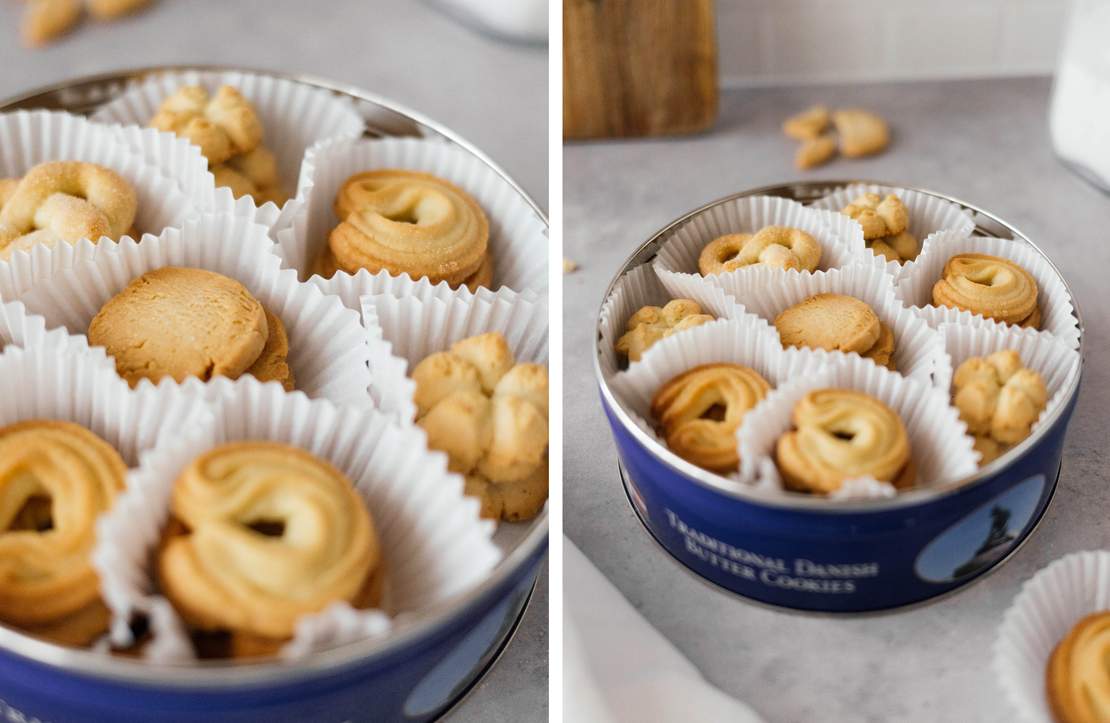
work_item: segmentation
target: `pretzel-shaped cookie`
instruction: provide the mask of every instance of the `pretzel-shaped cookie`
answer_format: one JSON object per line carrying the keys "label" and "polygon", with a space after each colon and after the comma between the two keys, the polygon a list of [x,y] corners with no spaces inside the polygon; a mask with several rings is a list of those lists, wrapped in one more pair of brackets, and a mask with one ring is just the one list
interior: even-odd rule
{"label": "pretzel-shaped cookie", "polygon": [[489,225],[485,213],[473,198],[450,182],[429,174],[402,170],[386,169],[355,174],[344,183],[335,199],[334,210],[341,222],[331,232],[328,242],[338,268],[353,274],[363,267],[372,272],[385,270],[393,274],[407,273],[414,278],[427,277],[433,284],[444,280],[452,286],[468,283],[488,262]]}
{"label": "pretzel-shaped cookie", "polygon": [[682,458],[696,465],[712,471],[725,472],[736,469],[740,465],[735,434],[746,413],[765,397],[770,388],[766,380],[751,368],[737,364],[719,363],[697,366],[670,380],[656,392],[651,405],[651,415],[661,424],[668,447]]}
{"label": "pretzel-shaped cookie", "polygon": [[1046,689],[1049,706],[1055,720],[1064,723],[1095,723],[1106,720],[1110,712],[1110,667],[1106,664],[1110,651],[1110,612],[1102,611],[1090,615],[1080,620],[1056,647],[1051,655],[1046,673]]}
{"label": "pretzel-shaped cookie", "polygon": [[699,270],[702,275],[713,275],[757,264],[763,264],[778,268],[811,271],[816,270],[821,257],[821,246],[811,235],[800,229],[781,226],[766,226],[754,234],[729,234],[713,240],[702,251],[699,257]]}
{"label": "pretzel-shaped cookie", "polygon": [[417,422],[427,433],[429,447],[448,453],[449,469],[467,476],[467,492],[482,499],[482,516],[518,521],[535,516],[547,498],[548,384],[547,370],[539,364],[515,363],[504,337],[493,332],[457,341],[449,351],[429,355],[416,366],[411,376],[416,383]]}
{"label": "pretzel-shaped cookie", "polygon": [[127,181],[110,169],[95,164],[70,161],[58,161],[40,164],[32,168],[15,185],[5,184],[8,196],[0,212],[0,250],[15,244],[20,248],[28,248],[35,243],[53,244],[64,241],[72,243],[85,238],[95,241],[106,236],[115,240],[127,233],[134,221],[137,209],[136,193]]}
{"label": "pretzel-shaped cookie", "polygon": [[1038,288],[1034,277],[1018,265],[1007,259],[984,254],[967,253],[953,256],[945,264],[942,276],[934,285],[932,295],[934,304],[962,309],[1005,323],[1037,328],[1040,322],[1040,311],[1038,305]]}
{"label": "pretzel-shaped cookie", "polygon": [[192,461],[175,481],[171,501],[171,519],[158,554],[157,568],[161,587],[187,624],[196,630],[227,631],[246,640],[245,644],[232,643],[233,651],[265,649],[264,640],[277,644],[293,635],[298,618],[343,600],[359,607],[372,607],[380,593],[382,563],[379,542],[370,513],[347,477],[328,463],[303,450],[276,442],[237,442],[215,447]]}
{"label": "pretzel-shaped cookie", "polygon": [[252,105],[233,86],[223,85],[212,98],[202,86],[184,86],[163,100],[158,111],[149,123],[151,127],[183,137],[199,147],[211,166],[222,164],[233,156],[247,153],[255,149],[262,141],[263,129]]}
{"label": "pretzel-shaped cookie", "polygon": [[650,306],[642,307],[629,318],[626,326],[627,330],[616,343],[616,350],[628,357],[630,362],[638,361],[647,350],[658,341],[679,332],[714,320],[713,316],[704,313],[697,302],[687,299],[672,299],[664,307]]}
{"label": "pretzel-shaped cookie", "polygon": [[776,461],[788,489],[825,494],[837,491],[846,480],[865,476],[894,483],[899,489],[912,485],[914,472],[910,457],[910,445],[904,425],[896,413],[878,399],[859,392],[841,389],[822,389],[809,392],[798,402],[793,411],[794,429],[781,436],[776,445]]}
{"label": "pretzel-shaped cookie", "polygon": [[73,645],[88,645],[108,628],[109,614],[100,599],[99,580],[89,560],[96,538],[96,520],[110,508],[122,487],[127,467],[114,448],[80,425],[58,421],[26,421],[0,430],[0,618],[42,637]]}

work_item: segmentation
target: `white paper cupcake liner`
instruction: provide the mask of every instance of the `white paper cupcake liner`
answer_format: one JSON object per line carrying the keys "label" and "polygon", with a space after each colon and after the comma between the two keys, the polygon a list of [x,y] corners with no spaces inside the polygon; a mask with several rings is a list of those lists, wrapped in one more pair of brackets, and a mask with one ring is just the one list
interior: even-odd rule
{"label": "white paper cupcake liner", "polygon": [[417,410],[413,399],[415,384],[409,376],[417,364],[432,353],[448,350],[458,340],[489,332],[498,332],[503,335],[517,362],[548,363],[548,315],[546,301],[520,299],[518,295],[502,291],[481,297],[461,294],[448,298],[411,296],[369,295],[362,297],[363,313],[371,353],[370,366],[372,375],[371,394],[379,408],[394,414],[400,419],[409,422],[415,419]]}
{"label": "white paper cupcake liner", "polygon": [[212,425],[193,436],[160,447],[144,457],[141,467],[129,475],[127,492],[101,524],[94,562],[101,574],[106,603],[114,613],[113,640],[121,646],[132,642],[128,624],[133,614],[158,609],[158,616],[151,621],[154,643],[143,651],[151,662],[174,663],[192,657],[182,624],[158,595],[151,570],[151,556],[168,516],[170,492],[178,474],[190,461],[214,445],[237,440],[273,440],[298,446],[332,463],[352,480],[371,513],[382,547],[387,593],[381,609],[357,611],[342,603],[300,619],[294,638],[281,651],[282,658],[298,659],[320,649],[367,637],[389,635],[396,620],[418,618],[423,611],[470,589],[484,580],[502,556],[491,540],[493,525],[478,518],[478,501],[464,497],[462,478],[447,471],[445,455],[427,451],[424,433],[415,426],[400,426],[378,411],[340,407],[325,400],[313,400],[246,377],[236,381],[216,409]]}
{"label": "white paper cupcake liner", "polygon": [[628,319],[641,308],[648,305],[663,306],[673,298],[687,298],[698,302],[704,311],[720,319],[758,320],[719,287],[700,283],[675,285],[676,290],[668,290],[659,280],[652,266],[645,264],[633,269],[619,279],[613,291],[603,304],[600,316],[600,326],[603,375],[607,378],[621,370],[624,359],[616,352],[616,343],[627,330]]}
{"label": "white paper cupcake liner", "polygon": [[1032,428],[1031,434],[1036,434],[1043,420],[1054,414],[1056,409],[1067,400],[1065,391],[1080,370],[1080,354],[1055,337],[1032,330],[1013,326],[996,324],[988,327],[973,327],[956,323],[943,323],[937,328],[943,338],[950,365],[943,371],[938,371],[936,378],[938,388],[951,391],[952,380],[956,369],[969,358],[986,356],[997,351],[1011,349],[1018,352],[1024,366],[1039,373],[1044,380],[1048,394],[1048,400],[1045,408]]}
{"label": "white paper cupcake liner", "polygon": [[1046,670],[1052,653],[1056,646],[1080,620],[1090,614],[1110,609],[1110,551],[1087,551],[1070,554],[1048,565],[1027,581],[1002,620],[993,651],[993,671],[1015,718],[1026,723],[1047,723],[1052,720],[1046,694]]}
{"label": "white paper cupcake liner", "polygon": [[[90,122],[82,117],[60,112],[42,111],[17,111],[0,114],[0,178],[22,177],[31,167],[45,162],[64,160],[90,162],[110,168],[130,183],[137,195],[137,213],[134,225],[138,232],[157,234],[168,228],[179,228],[186,218],[196,214],[203,205],[204,193],[187,194],[177,180],[147,160],[123,141],[117,129]],[[20,291],[12,286],[12,273],[24,274],[23,269],[48,267],[53,250],[43,246],[34,246],[31,252],[17,250],[10,261],[0,262],[0,297],[11,300]],[[181,162],[188,166],[187,154],[178,145],[170,154],[181,153]],[[13,264],[21,270],[12,271]]]}
{"label": "white paper cupcake liner", "polygon": [[[673,293],[691,294],[694,286],[728,277],[740,284],[751,272],[770,268],[763,265],[755,265],[720,274],[703,277],[698,271],[698,259],[706,244],[723,235],[733,233],[753,233],[768,225],[778,225],[798,228],[809,233],[820,243],[822,251],[818,269],[825,270],[863,262],[868,251],[863,245],[861,233],[856,238],[851,235],[856,231],[850,220],[837,214],[813,210],[787,198],[764,196],[749,196],[715,205],[691,217],[675,230],[660,248],[653,264],[662,283]],[[771,268],[772,273],[781,278],[800,273]],[[811,272],[799,272],[804,276]]]}
{"label": "white paper cupcake liner", "polygon": [[[303,202],[288,227],[275,233],[286,266],[297,270],[302,279],[308,279],[315,261],[326,246],[329,233],[340,221],[334,214],[333,203],[338,190],[350,175],[369,170],[396,168],[430,173],[450,181],[474,197],[489,219],[491,252],[494,258],[494,290],[504,287],[526,294],[545,295],[548,287],[548,259],[549,241],[546,224],[513,186],[482,160],[457,146],[435,139],[388,138],[368,140],[335,140],[313,147],[306,156],[299,195]],[[394,278],[412,281],[408,274],[393,276],[384,271],[376,274],[360,273],[363,294],[383,293],[383,288],[397,283]],[[340,270],[326,286],[347,284],[349,275]]]}
{"label": "white paper cupcake liner", "polygon": [[[289,80],[237,71],[164,71],[140,80],[117,98],[99,108],[91,117],[95,121],[146,127],[166,97],[184,85],[201,85],[213,94],[221,85],[230,85],[238,89],[254,107],[264,128],[264,143],[277,157],[279,174],[285,190],[293,197],[298,186],[302,160],[310,146],[327,139],[359,137],[366,124],[350,100],[324,90]],[[218,194],[215,209],[224,212],[234,212],[227,204],[232,198],[229,192]],[[239,199],[245,207],[254,201]]]}
{"label": "white paper cupcake liner", "polygon": [[963,253],[981,253],[1005,258],[1021,266],[1035,278],[1038,288],[1038,299],[1042,315],[1041,331],[1054,335],[1071,348],[1079,349],[1080,331],[1070,296],[1064,283],[1049,261],[1030,245],[1016,240],[962,235],[956,232],[941,232],[933,238],[929,248],[924,250],[915,262],[906,265],[897,284],[897,293],[907,306],[913,306],[916,314],[927,320],[934,327],[945,322],[961,323],[979,327],[1000,325],[1000,323],[969,311],[932,305],[932,288],[943,272],[945,264],[952,256]]}
{"label": "white paper cupcake liner", "polygon": [[[325,397],[343,404],[369,404],[369,351],[358,314],[344,307],[339,300],[297,280],[294,273],[281,270],[265,228],[245,218],[221,214],[205,214],[187,222],[182,229],[171,229],[157,237],[145,237],[140,243],[132,240],[75,250],[74,256],[86,257],[36,281],[21,298],[29,311],[44,316],[48,328],[63,327],[76,334],[86,334],[89,324],[102,305],[140,274],[166,266],[201,267],[237,279],[272,313],[281,318],[289,338],[288,362],[294,374],[296,388],[312,397]],[[198,379],[187,379],[183,386],[215,395],[228,386],[230,380],[217,378],[204,384]]]}
{"label": "white paper cupcake liner", "polygon": [[770,269],[753,269],[745,279],[729,276],[720,278],[718,283],[749,312],[766,320],[777,334],[772,322],[781,312],[813,295],[821,293],[836,293],[851,296],[867,303],[885,324],[891,327],[895,336],[894,360],[900,374],[929,382],[935,369],[944,365],[944,349],[942,339],[930,326],[901,304],[895,293],[890,276],[875,267],[858,265],[811,274],[793,274],[785,276]]}
{"label": "white paper cupcake liner", "polygon": [[84,336],[70,334],[63,328],[48,329],[44,318],[28,312],[24,304],[17,301],[0,304],[0,351],[12,347],[26,348],[47,347],[55,350],[61,354],[79,354],[91,357],[91,362],[114,368],[114,364],[107,357],[103,349],[90,349]]}
{"label": "white paper cupcake liner", "polygon": [[[902,201],[909,215],[909,231],[922,245],[923,252],[932,235],[941,231],[949,231],[967,236],[973,232],[975,224],[970,214],[956,204],[934,196],[905,188],[872,184],[852,184],[831,193],[810,204],[810,208],[826,210],[838,213],[860,195],[867,193],[876,193],[881,195],[894,194]],[[884,269],[895,277],[902,275],[903,263],[890,262],[868,250],[872,260],[870,264]],[[855,221],[848,219],[858,230],[860,240],[862,240],[862,227]]]}
{"label": "white paper cupcake liner", "polygon": [[[942,391],[923,381],[903,377],[860,357],[840,355],[835,363],[825,364],[819,372],[796,377],[776,389],[758,406],[746,415],[737,434],[741,461],[739,480],[763,489],[783,489],[782,478],[772,458],[778,438],[792,428],[791,419],[795,405],[811,390],[829,387],[856,390],[870,395],[885,403],[901,418],[909,437],[912,459],[916,467],[915,488],[939,486],[975,473],[977,457],[963,422]],[[842,488],[829,497],[847,499],[893,497],[897,492],[890,483],[863,477],[846,481]]]}

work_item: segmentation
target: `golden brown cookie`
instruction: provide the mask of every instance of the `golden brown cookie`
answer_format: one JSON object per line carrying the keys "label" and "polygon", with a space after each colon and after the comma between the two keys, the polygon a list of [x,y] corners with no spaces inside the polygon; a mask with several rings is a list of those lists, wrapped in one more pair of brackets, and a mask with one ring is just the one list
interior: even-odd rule
{"label": "golden brown cookie", "polygon": [[267,325],[268,335],[266,343],[255,362],[244,372],[253,376],[262,382],[277,381],[288,391],[293,391],[295,384],[293,373],[287,362],[289,350],[289,341],[284,325],[279,317],[264,309]]}
{"label": "golden brown cookie", "polygon": [[0,578],[0,619],[32,634],[68,645],[87,646],[108,629],[109,615],[100,598],[99,579],[89,559],[96,541],[96,520],[110,509],[123,487],[126,466],[116,449],[84,427],[64,421],[31,420],[0,428],[0,557],[4,562]]}
{"label": "golden brown cookie", "polygon": [[895,370],[895,364],[893,356],[895,349],[895,337],[892,328],[884,323],[880,322],[880,332],[879,337],[875,344],[868,350],[860,355],[870,359],[880,366],[885,367],[893,371]]}
{"label": "golden brown cookie", "polygon": [[789,118],[783,123],[783,133],[791,138],[802,141],[814,139],[822,135],[830,123],[830,114],[828,108],[823,105],[816,105]]}
{"label": "golden brown cookie", "polygon": [[488,262],[489,226],[485,213],[471,196],[450,182],[429,174],[403,170],[385,169],[356,174],[346,180],[336,196],[334,210],[340,222],[330,233],[328,243],[338,268],[352,274],[364,267],[372,273],[385,270],[392,274],[406,273],[415,279],[426,276],[433,283],[444,281],[454,287],[479,281],[475,277]]}
{"label": "golden brown cookie", "polygon": [[658,341],[679,332],[715,320],[712,315],[704,313],[697,302],[687,299],[672,299],[664,307],[650,306],[642,307],[630,317],[626,325],[627,330],[616,343],[616,350],[631,362],[639,361],[645,352]]}
{"label": "golden brown cookie", "polygon": [[775,459],[787,489],[818,494],[828,494],[839,490],[846,480],[865,476],[892,483],[900,489],[912,486],[914,474],[908,436],[901,420],[895,412],[878,399],[856,391],[841,389],[821,389],[807,393],[796,405],[793,414],[794,429],[781,436],[776,444]]}
{"label": "golden brown cookie", "polygon": [[24,44],[30,47],[36,47],[44,45],[72,29],[80,19],[82,7],[80,0],[29,0],[22,20],[21,31]]}
{"label": "golden brown cookie", "polygon": [[935,305],[963,309],[1003,323],[1033,326],[1032,321],[1039,322],[1038,287],[1033,276],[1017,264],[1004,258],[984,254],[966,253],[952,256],[945,264],[941,278],[933,285],[932,298]]}
{"label": "golden brown cookie", "polygon": [[759,264],[785,269],[815,271],[821,259],[821,245],[811,234],[800,229],[781,226],[767,226],[752,234],[729,234],[713,240],[700,252],[698,264],[701,275],[711,275]]}
{"label": "golden brown cookie", "polygon": [[845,157],[852,158],[874,154],[884,150],[889,143],[889,129],[886,122],[877,115],[863,109],[841,109],[832,114],[832,118],[840,139],[840,151]]}
{"label": "golden brown cookie", "polygon": [[136,12],[144,8],[149,4],[150,0],[86,0],[86,4],[91,15],[100,20],[112,19]]}
{"label": "golden brown cookie", "polygon": [[496,332],[460,340],[447,351],[429,355],[416,366],[411,375],[416,384],[417,423],[427,432],[429,447],[447,453],[449,469],[467,477],[466,492],[481,497],[483,515],[514,521],[535,517],[547,499],[548,381],[546,368],[538,364],[515,363],[504,337]]}
{"label": "golden brown cookie", "polygon": [[185,138],[198,147],[212,166],[218,166],[234,156],[253,151],[262,142],[263,132],[262,125],[252,105],[233,86],[225,85],[219,88],[214,96],[210,97],[206,89],[200,86],[183,86],[164,100],[149,125],[159,130],[170,132]]}
{"label": "golden brown cookie", "polygon": [[180,382],[191,375],[206,380],[218,375],[236,378],[255,364],[266,344],[269,333],[264,308],[238,281],[214,272],[194,268],[166,267],[143,274],[105,304],[89,324],[88,337],[91,344],[104,347],[114,357],[119,374],[133,386],[145,377],[156,383],[165,376]]}
{"label": "golden brown cookie", "polygon": [[682,458],[696,465],[715,472],[734,471],[740,465],[735,434],[747,412],[766,396],[771,387],[764,378],[751,368],[737,364],[718,363],[697,366],[671,379],[656,392],[651,405],[651,415],[661,426],[668,447]]}
{"label": "golden brown cookie", "polygon": [[1090,615],[1079,621],[1058,644],[1050,656],[1045,675],[1046,694],[1052,715],[1057,723],[1104,723],[1110,714],[1110,675],[1107,664],[1110,653],[1110,611],[1101,611]]}
{"label": "golden brown cookie", "polygon": [[900,234],[908,228],[909,219],[907,210],[900,199],[895,194],[887,194],[884,198],[875,193],[865,193],[855,199],[840,211],[859,223],[863,227],[865,241]]}
{"label": "golden brown cookie", "polygon": [[797,149],[794,161],[796,169],[805,170],[825,164],[836,154],[837,144],[835,136],[827,133],[804,141]]}
{"label": "golden brown cookie", "polygon": [[777,316],[774,322],[784,346],[807,347],[865,354],[879,341],[882,330],[879,318],[867,303],[849,296],[832,293],[822,293],[811,297],[785,310]]}
{"label": "golden brown cookie", "polygon": [[229,187],[236,198],[249,195],[260,205],[270,201],[281,207],[288,199],[288,195],[281,186],[276,159],[271,151],[262,144],[250,151],[230,158],[223,164],[214,166],[211,170],[215,178],[216,185]]}
{"label": "golden brown cookie", "polygon": [[231,646],[232,655],[267,655],[293,636],[298,619],[338,601],[371,606],[377,601],[362,599],[373,577],[381,571],[381,550],[372,517],[349,479],[331,464],[299,448],[275,442],[237,442],[218,446],[192,461],[175,481],[170,504],[171,519],[157,554],[157,575],[162,590],[189,628],[243,637]]}
{"label": "golden brown cookie", "polygon": [[887,260],[899,263],[904,263],[916,259],[920,251],[920,245],[917,239],[906,230],[898,234],[875,239],[866,243],[875,255],[882,256]]}
{"label": "golden brown cookie", "polygon": [[953,378],[953,401],[969,431],[976,439],[976,448],[982,455],[981,464],[986,464],[1029,436],[1031,428],[1047,405],[1047,389],[1040,374],[1023,366],[1019,354],[1013,350],[1002,350],[985,357],[973,357],[966,360],[957,368]]}

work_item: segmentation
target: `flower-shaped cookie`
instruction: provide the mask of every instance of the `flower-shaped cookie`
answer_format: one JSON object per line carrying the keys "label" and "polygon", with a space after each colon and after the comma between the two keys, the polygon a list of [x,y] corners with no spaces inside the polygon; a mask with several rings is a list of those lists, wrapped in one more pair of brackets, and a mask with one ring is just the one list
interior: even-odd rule
{"label": "flower-shaped cookie", "polygon": [[953,378],[954,403],[975,440],[975,448],[982,456],[981,464],[986,464],[999,456],[1012,446],[1025,439],[1047,404],[1047,389],[1040,374],[1023,366],[1019,354],[1013,350],[1002,350],[985,357],[971,357],[960,365]]}
{"label": "flower-shaped cookie", "polygon": [[252,106],[235,88],[224,84],[212,98],[202,86],[184,86],[164,100],[155,116],[150,120],[150,126],[188,139],[192,144],[197,145],[212,167],[223,163],[233,156],[253,151],[262,142],[263,128]]}
{"label": "flower-shaped cookie", "polygon": [[427,432],[429,446],[447,453],[450,470],[466,476],[466,493],[482,499],[482,516],[517,521],[536,516],[548,496],[547,450],[548,442],[548,375],[542,364],[516,363],[504,337],[493,332],[457,341],[447,352],[434,353],[420,362],[411,375],[416,384],[417,423]]}
{"label": "flower-shaped cookie", "polygon": [[639,361],[645,352],[658,341],[676,333],[714,320],[714,316],[704,313],[697,302],[687,299],[672,299],[664,307],[644,306],[632,315],[626,324],[627,332],[616,342],[616,351],[628,357],[630,362]]}
{"label": "flower-shaped cookie", "polygon": [[901,200],[895,194],[888,194],[884,197],[874,193],[866,193],[858,197],[840,211],[857,221],[863,229],[865,241],[876,255],[884,256],[888,261],[904,262],[916,258],[920,250],[920,245],[917,239],[908,232],[909,217],[908,212]]}

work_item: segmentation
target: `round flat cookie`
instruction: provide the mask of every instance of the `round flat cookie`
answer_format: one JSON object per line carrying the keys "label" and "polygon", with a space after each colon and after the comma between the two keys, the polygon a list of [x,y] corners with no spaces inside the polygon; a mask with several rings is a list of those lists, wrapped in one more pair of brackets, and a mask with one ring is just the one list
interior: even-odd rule
{"label": "round flat cookie", "polygon": [[265,346],[255,362],[246,372],[263,382],[274,381],[280,382],[286,391],[292,391],[294,387],[294,379],[292,371],[287,362],[289,347],[288,337],[284,325],[279,317],[271,313],[268,309],[264,309],[269,333]]}
{"label": "round flat cookie", "polygon": [[205,380],[218,375],[236,378],[252,366],[261,354],[269,335],[265,310],[241,283],[220,274],[196,268],[166,267],[146,273],[135,279],[101,308],[89,326],[88,337],[91,344],[104,347],[115,360],[119,374],[133,386],[145,377],[156,383],[165,376],[179,381],[193,375]]}
{"label": "round flat cookie", "polygon": [[785,346],[805,347],[863,353],[871,349],[879,339],[881,331],[880,319],[868,304],[853,297],[831,293],[823,293],[811,297],[785,310],[773,321]]}

